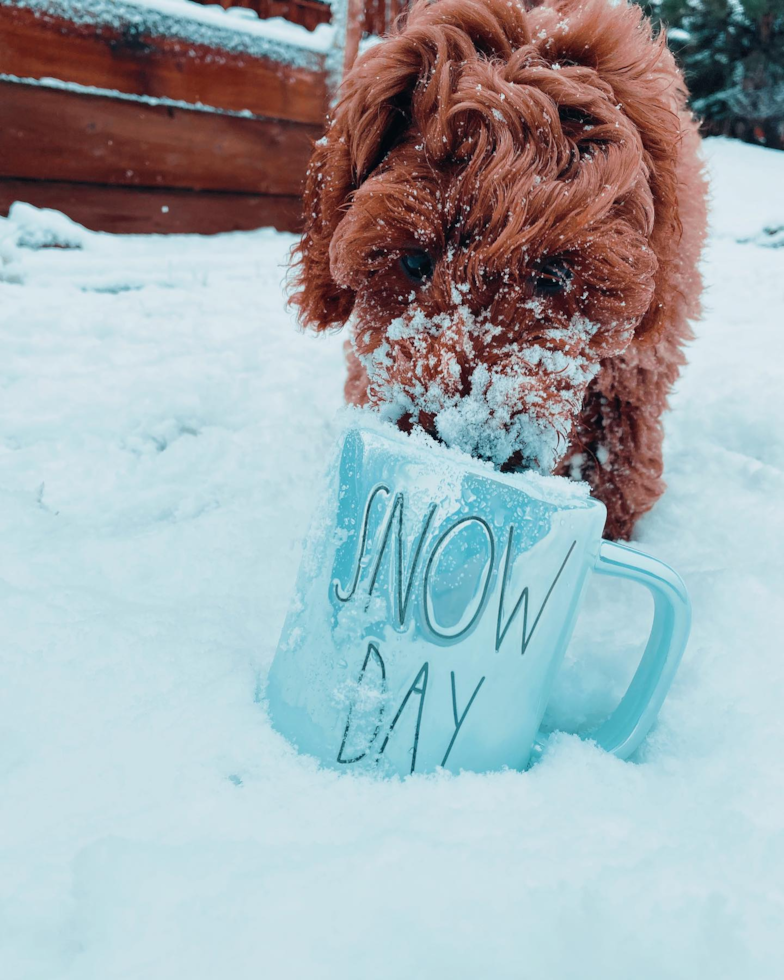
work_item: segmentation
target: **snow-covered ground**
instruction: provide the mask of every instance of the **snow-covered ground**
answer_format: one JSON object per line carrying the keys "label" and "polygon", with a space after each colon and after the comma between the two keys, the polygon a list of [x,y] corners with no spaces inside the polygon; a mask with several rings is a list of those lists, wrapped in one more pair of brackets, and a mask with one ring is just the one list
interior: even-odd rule
{"label": "snow-covered ground", "polygon": [[[23,207],[0,225],[0,972],[4,980],[375,979],[600,980],[764,980],[780,976],[784,869],[784,601],[784,252],[771,230],[784,225],[784,154],[713,140],[707,146],[714,178],[714,231],[707,257],[707,311],[667,422],[668,493],[639,527],[638,543],[678,567],[692,591],[694,634],[658,724],[632,763],[622,763],[572,734],[555,735],[543,761],[529,772],[379,781],[320,770],[271,730],[261,698],[322,466],[334,435],[342,385],[341,338],[302,336],[285,310],[281,286],[290,238],[269,231],[212,238],[109,238],[61,225],[55,236],[82,248],[33,250],[54,222]],[[586,730],[610,710],[632,672],[650,615],[644,594],[596,584],[548,712],[551,727]]]}

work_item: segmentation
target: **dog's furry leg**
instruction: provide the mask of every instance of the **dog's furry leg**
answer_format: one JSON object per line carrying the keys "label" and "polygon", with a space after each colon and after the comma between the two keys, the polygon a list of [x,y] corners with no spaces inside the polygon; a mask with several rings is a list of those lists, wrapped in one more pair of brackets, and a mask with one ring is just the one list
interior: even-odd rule
{"label": "dog's furry leg", "polygon": [[651,347],[640,348],[635,343],[622,355],[603,361],[600,372],[588,390],[580,416],[573,432],[571,448],[560,470],[562,474],[585,480],[591,485],[594,494],[607,506],[608,514],[605,535],[611,539],[628,540],[637,520],[650,509],[664,491],[662,452],[663,434],[661,417],[667,406],[667,396],[685,359],[679,347],[670,340],[666,339]]}
{"label": "dog's furry leg", "polygon": [[558,473],[587,481],[609,510],[605,532],[609,539],[629,540],[638,518],[649,511],[664,491],[662,451],[663,435],[661,417],[667,407],[667,397],[686,360],[684,348],[694,337],[689,322],[699,317],[701,285],[698,263],[706,228],[706,184],[698,151],[699,141],[696,123],[684,112],[678,158],[677,211],[680,233],[665,236],[669,252],[659,244],[659,288],[647,319],[661,327],[650,332],[659,338],[651,344],[644,329],[624,353],[602,360],[599,374],[590,385],[579,417],[573,429],[570,450]]}

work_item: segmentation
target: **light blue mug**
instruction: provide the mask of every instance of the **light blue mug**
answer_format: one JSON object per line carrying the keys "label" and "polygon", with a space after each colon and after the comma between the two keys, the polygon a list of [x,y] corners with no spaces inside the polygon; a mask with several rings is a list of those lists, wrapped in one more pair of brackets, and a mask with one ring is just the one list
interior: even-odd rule
{"label": "light blue mug", "polygon": [[684,584],[671,568],[649,555],[601,539],[606,514],[604,506],[567,481],[528,474],[502,475],[486,464],[392,429],[371,424],[348,430],[332,467],[306,543],[295,594],[270,672],[267,695],[273,726],[299,748],[332,768],[404,775],[444,769],[454,772],[526,768],[540,749],[538,734],[554,679],[570,639],[589,572],[635,580],[650,589],[655,603],[653,626],[640,666],[618,708],[590,738],[625,759],[644,739],[667,693],[688,638],[691,611]]}

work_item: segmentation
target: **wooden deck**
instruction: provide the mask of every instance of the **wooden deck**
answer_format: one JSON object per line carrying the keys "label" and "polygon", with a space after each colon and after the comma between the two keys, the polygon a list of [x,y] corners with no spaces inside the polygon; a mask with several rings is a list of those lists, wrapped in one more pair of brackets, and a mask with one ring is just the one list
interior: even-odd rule
{"label": "wooden deck", "polygon": [[136,25],[83,23],[7,1],[0,4],[0,122],[4,148],[0,158],[0,212],[5,213],[14,199],[59,209],[92,229],[112,231],[215,231],[271,225],[286,231],[298,227],[301,188],[313,141],[321,134],[328,101],[325,56],[309,51],[305,67],[246,51],[196,42],[186,36],[140,32]]}
{"label": "wooden deck", "polygon": [[285,231],[299,228],[302,185],[313,142],[321,136],[332,87],[354,61],[363,34],[383,34],[406,5],[408,0],[348,0],[346,22],[328,55],[305,32],[329,21],[331,7],[320,0],[219,0],[223,6],[246,6],[263,18],[282,16],[301,27],[298,46],[246,19],[196,7],[165,11],[124,0],[0,0],[0,125],[4,142],[0,158],[0,215],[16,200],[58,209],[91,229],[118,232],[214,232],[270,225]]}

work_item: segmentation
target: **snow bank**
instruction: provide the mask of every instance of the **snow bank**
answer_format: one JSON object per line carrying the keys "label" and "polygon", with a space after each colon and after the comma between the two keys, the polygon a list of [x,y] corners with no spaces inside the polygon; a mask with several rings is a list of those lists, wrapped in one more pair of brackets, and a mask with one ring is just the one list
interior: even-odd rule
{"label": "snow bank", "polygon": [[11,205],[7,219],[0,219],[0,258],[12,262],[19,247],[34,249],[50,247],[81,248],[95,242],[99,238],[61,213],[51,209],[37,208],[22,202],[16,202]]}
{"label": "snow bank", "polygon": [[[528,773],[373,781],[321,771],[271,731],[262,701],[265,679],[289,597],[320,473],[336,434],[343,374],[341,336],[313,338],[295,330],[280,291],[290,238],[268,231],[210,238],[96,236],[21,208],[0,225],[0,530],[0,778],[3,874],[0,880],[0,976],[27,980],[275,978],[471,978],[772,980],[779,976],[784,852],[782,589],[784,433],[781,408],[784,251],[736,241],[773,220],[784,171],[784,155],[712,140],[708,147],[715,187],[714,234],[707,256],[708,308],[667,421],[667,493],[639,528],[639,544],[673,564],[687,580],[694,603],[694,635],[657,726],[632,763],[623,764],[569,733],[553,736],[544,760]],[[589,729],[610,711],[635,667],[651,613],[639,590],[595,584],[547,714],[550,727],[573,732]],[[754,222],[737,213],[752,187],[764,202]],[[31,248],[76,239],[82,248]]]}

